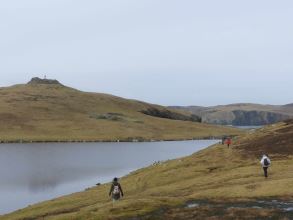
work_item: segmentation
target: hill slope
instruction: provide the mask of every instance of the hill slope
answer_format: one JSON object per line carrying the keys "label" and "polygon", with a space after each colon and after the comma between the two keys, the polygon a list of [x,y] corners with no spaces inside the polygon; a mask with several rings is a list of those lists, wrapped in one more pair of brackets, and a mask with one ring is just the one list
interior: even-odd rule
{"label": "hill slope", "polygon": [[[232,149],[222,145],[213,146],[191,156],[166,162],[139,170],[121,179],[126,196],[123,200],[113,206],[108,196],[109,184],[94,187],[89,190],[39,204],[2,217],[3,220],[26,219],[133,219],[141,220],[146,219],[254,219],[293,219],[293,213],[290,209],[293,197],[293,143],[293,120],[269,126],[254,132],[250,132],[236,139]],[[263,152],[268,153],[272,160],[272,166],[269,170],[269,179],[264,178],[259,162],[260,156]],[[268,140],[273,141],[273,145],[269,147],[265,144]]]}
{"label": "hill slope", "polygon": [[240,104],[223,105],[211,107],[189,106],[185,107],[175,106],[169,108],[173,109],[186,110],[194,114],[201,116],[203,122],[215,124],[232,125],[244,126],[247,125],[265,125],[274,123],[279,122],[285,120],[289,118],[293,118],[293,109],[292,104],[284,105],[265,105],[245,103],[238,103]]}
{"label": "hill slope", "polygon": [[0,88],[0,141],[4,142],[23,141],[92,141],[143,140],[189,139],[199,137],[220,136],[224,134],[236,134],[240,131],[233,129],[196,123],[197,118],[191,115],[169,110],[164,107],[104,94],[83,92],[61,85],[57,80],[44,80],[35,78],[25,85],[17,85],[6,88]]}

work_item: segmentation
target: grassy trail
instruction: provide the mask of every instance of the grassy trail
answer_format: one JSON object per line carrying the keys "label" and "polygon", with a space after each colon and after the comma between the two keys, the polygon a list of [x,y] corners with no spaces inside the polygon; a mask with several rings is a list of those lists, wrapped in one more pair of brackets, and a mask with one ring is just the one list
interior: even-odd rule
{"label": "grassy trail", "polygon": [[[286,132],[290,135],[293,130],[293,124],[282,123],[239,137],[230,149],[223,145],[215,145],[190,156],[168,161],[152,166],[138,170],[120,180],[126,196],[114,206],[108,196],[109,184],[98,186],[85,191],[38,204],[2,217],[3,220],[24,219],[148,219],[162,219],[166,216],[170,219],[183,219],[189,215],[208,216],[214,210],[215,219],[230,219],[233,215],[240,219],[246,219],[243,215],[243,209],[231,210],[223,213],[221,208],[201,207],[194,207],[194,209],[186,209],[185,205],[190,201],[203,200],[224,204],[228,203],[251,202],[255,200],[264,200],[275,198],[282,200],[292,200],[293,196],[293,148],[290,144],[293,136],[288,135],[288,137],[282,146],[289,144],[285,149],[292,149],[283,153],[283,147],[279,147],[280,151],[274,150],[270,155],[272,162],[272,166],[269,170],[269,178],[265,179],[259,161],[258,149],[246,147],[256,143],[264,143],[263,141],[275,134],[277,142],[280,133]],[[278,216],[278,210],[267,209],[253,210],[249,206],[246,210],[252,216],[264,218],[274,213]]]}

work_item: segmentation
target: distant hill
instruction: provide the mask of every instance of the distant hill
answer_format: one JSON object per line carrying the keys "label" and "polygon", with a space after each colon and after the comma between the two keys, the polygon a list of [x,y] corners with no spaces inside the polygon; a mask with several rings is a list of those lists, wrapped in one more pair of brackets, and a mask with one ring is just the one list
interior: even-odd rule
{"label": "distant hill", "polygon": [[170,107],[171,109],[184,110],[201,117],[203,122],[214,124],[231,125],[240,126],[263,125],[271,124],[285,120],[293,117],[293,104],[281,105],[265,105],[245,103],[238,103],[240,104],[222,105],[210,107],[190,106],[185,107],[179,106],[174,106]]}
{"label": "distant hill", "polygon": [[27,84],[17,85],[0,89],[0,141],[4,142],[51,141],[117,141],[168,140],[189,139],[203,137],[220,136],[225,133],[230,134],[236,134],[240,132],[234,129],[198,123],[201,119],[194,115],[175,110],[171,110],[162,106],[147,103],[134,100],[130,100],[107,94],[83,92],[63,85],[56,80],[34,78]]}

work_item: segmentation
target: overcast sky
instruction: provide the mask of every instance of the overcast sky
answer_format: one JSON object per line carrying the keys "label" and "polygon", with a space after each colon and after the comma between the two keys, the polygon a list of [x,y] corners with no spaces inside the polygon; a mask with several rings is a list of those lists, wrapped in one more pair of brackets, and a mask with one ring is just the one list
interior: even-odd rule
{"label": "overcast sky", "polygon": [[243,1],[227,0],[79,0],[10,0],[0,2],[0,86],[8,86],[13,84],[24,83],[34,76],[42,77],[46,74],[50,78],[58,79],[64,84],[81,90],[107,93],[164,105],[201,105],[206,106],[242,102],[280,104],[293,103],[293,0],[247,0]]}

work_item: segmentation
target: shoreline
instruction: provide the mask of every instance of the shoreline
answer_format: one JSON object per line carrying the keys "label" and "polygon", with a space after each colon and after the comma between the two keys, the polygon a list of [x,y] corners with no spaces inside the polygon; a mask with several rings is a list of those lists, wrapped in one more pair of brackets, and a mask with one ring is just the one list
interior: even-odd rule
{"label": "shoreline", "polygon": [[[205,136],[201,137],[188,138],[172,139],[160,139],[162,140],[156,139],[150,139],[132,138],[111,140],[20,140],[0,140],[0,145],[3,144],[21,144],[40,143],[89,143],[117,143],[121,142],[126,143],[148,142],[150,143],[155,142],[163,142],[182,141],[202,140],[219,140],[223,137],[221,136]],[[235,137],[238,135],[231,135],[231,137]]]}
{"label": "shoreline", "polygon": [[[1,217],[20,211],[25,209],[31,206],[34,206],[40,204],[44,202],[48,202],[49,201],[58,199],[63,197],[72,195],[77,193],[81,193],[89,190],[95,187],[99,186],[103,186],[107,185],[111,183],[111,180],[103,182],[99,182],[95,185],[89,186],[86,188],[80,189],[80,190],[58,196],[52,198],[39,201],[40,202],[33,203],[29,205],[22,208],[19,208],[10,212],[2,214],[0,214],[0,218]],[[122,179],[141,170],[141,169],[148,168],[155,166],[161,165],[161,164],[171,160],[179,160],[177,159],[188,157],[195,153],[196,153],[202,150],[201,148],[200,150],[196,151],[182,157],[183,156],[179,156],[175,158],[171,159],[161,160],[155,161],[152,163],[146,166],[136,168],[120,176],[119,178]],[[208,140],[219,140],[217,139],[191,139],[189,140],[180,140],[183,141],[190,141],[195,140],[193,141]],[[216,145],[216,143],[212,143],[214,144],[207,145],[204,149],[211,147]],[[82,143],[80,142],[67,142],[70,143]],[[168,142],[166,141],[157,141],[160,142]],[[114,142],[107,142],[110,143],[116,143]],[[129,142],[127,143],[131,143],[133,142]],[[128,142],[123,142],[126,143]],[[151,143],[153,142],[148,142]]]}

